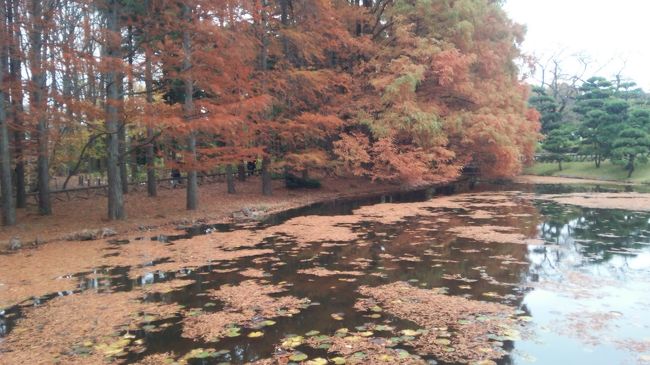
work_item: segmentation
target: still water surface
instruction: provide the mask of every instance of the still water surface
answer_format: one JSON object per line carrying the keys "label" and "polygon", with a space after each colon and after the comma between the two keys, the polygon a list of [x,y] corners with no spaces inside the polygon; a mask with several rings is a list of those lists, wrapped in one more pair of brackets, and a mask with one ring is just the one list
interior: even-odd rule
{"label": "still water surface", "polygon": [[[393,337],[401,330],[418,328],[410,321],[385,313],[379,318],[370,318],[353,307],[361,295],[357,291],[360,286],[377,286],[402,280],[419,289],[444,288],[448,294],[475,300],[496,302],[516,308],[527,320],[525,334],[502,342],[509,355],[497,361],[501,364],[632,364],[646,362],[650,354],[650,214],[620,210],[590,209],[537,199],[538,194],[595,190],[593,186],[508,186],[480,186],[460,199],[460,207],[426,207],[428,214],[411,216],[399,221],[363,219],[353,223],[342,218],[360,206],[385,202],[401,203],[403,208],[418,201],[437,198],[431,191],[315,205],[274,217],[259,227],[245,228],[223,226],[218,229],[255,229],[280,223],[296,216],[327,215],[341,218],[342,224],[358,235],[358,239],[342,242],[310,242],[297,251],[292,236],[274,235],[263,240],[256,248],[271,248],[273,260],[247,258],[190,270],[150,273],[135,280],[128,279],[128,267],[104,269],[111,279],[100,282],[80,274],[80,290],[138,290],[151,284],[180,278],[194,280],[192,285],[169,293],[148,295],[147,301],[182,304],[186,308],[201,308],[205,312],[219,311],[221,306],[207,307],[214,300],[203,294],[224,284],[251,280],[238,272],[253,267],[267,273],[262,280],[274,284],[291,284],[285,294],[311,300],[312,304],[293,316],[273,318],[276,324],[264,328],[264,337],[250,338],[246,335],[259,329],[243,328],[240,336],[220,340],[216,343],[182,337],[182,316],[152,323],[135,334],[144,341],[146,350],[141,353],[129,353],[121,359],[132,362],[154,353],[171,351],[180,356],[198,348],[212,348],[222,351],[208,358],[189,360],[192,364],[245,363],[273,356],[283,339],[313,331],[332,336],[339,328],[363,328],[374,322],[394,326],[394,331],[377,332],[372,336]],[[486,227],[507,227],[529,239],[531,244],[508,242],[500,239],[470,238],[457,233],[458,227]],[[364,272],[364,276],[335,275],[323,277],[296,272],[311,268]],[[302,345],[298,349],[311,357],[331,357],[325,350]],[[431,354],[420,354],[430,363],[444,363]],[[11,332],[15,320],[4,322],[5,332]],[[418,350],[397,344],[396,347],[416,354]],[[203,233],[207,226],[189,233]],[[147,331],[162,324],[162,330]],[[15,308],[20,314],[27,309]],[[224,269],[237,269],[224,274]]]}

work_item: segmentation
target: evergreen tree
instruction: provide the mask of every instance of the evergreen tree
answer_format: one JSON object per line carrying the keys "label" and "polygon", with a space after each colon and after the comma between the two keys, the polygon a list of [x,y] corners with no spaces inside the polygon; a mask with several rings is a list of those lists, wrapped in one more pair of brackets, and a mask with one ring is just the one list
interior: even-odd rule
{"label": "evergreen tree", "polygon": [[576,128],[571,125],[565,125],[554,129],[549,133],[547,134],[542,147],[551,154],[551,158],[558,163],[558,167],[561,172],[562,169],[562,162],[566,160],[567,158],[566,154],[572,152],[576,149],[578,140],[577,137]]}
{"label": "evergreen tree", "polygon": [[619,161],[625,164],[625,168],[628,172],[628,179],[632,176],[637,162],[647,162],[650,151],[650,136],[649,132],[650,124],[650,111],[647,109],[637,109],[630,112],[630,114],[624,125],[618,134],[613,140],[612,145],[612,157],[614,161]]}

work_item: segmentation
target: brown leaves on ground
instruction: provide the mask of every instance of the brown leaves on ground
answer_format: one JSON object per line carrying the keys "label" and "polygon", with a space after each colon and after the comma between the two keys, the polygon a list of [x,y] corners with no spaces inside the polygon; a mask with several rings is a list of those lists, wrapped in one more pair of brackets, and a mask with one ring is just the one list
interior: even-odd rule
{"label": "brown leaves on ground", "polygon": [[[102,294],[88,293],[55,298],[43,306],[34,308],[26,313],[25,317],[19,320],[11,333],[4,339],[2,352],[0,354],[0,363],[27,364],[51,364],[55,363],[76,364],[96,364],[105,362],[107,349],[106,345],[122,341],[124,347],[129,347],[131,339],[117,336],[117,332],[124,328],[136,329],[143,320],[142,313],[154,318],[165,318],[173,315],[180,309],[176,305],[157,303],[145,303],[140,300],[140,293],[134,291]],[[119,353],[120,347],[112,347]]]}
{"label": "brown leaves on ground", "polygon": [[[231,221],[233,212],[240,210],[244,207],[262,208],[268,214],[332,198],[338,198],[346,196],[357,196],[367,193],[395,190],[394,185],[371,182],[366,179],[348,178],[344,179],[324,178],[322,188],[316,191],[294,191],[285,188],[282,181],[274,181],[274,196],[262,196],[260,189],[260,181],[258,177],[251,177],[245,182],[237,182],[237,194],[227,194],[225,183],[202,184],[200,188],[201,205],[197,211],[185,211],[185,189],[159,189],[158,197],[154,198],[147,197],[146,191],[132,191],[124,197],[128,216],[126,220],[111,223],[111,227],[121,234],[128,232],[136,232],[142,227],[154,227],[162,229],[175,226],[175,222],[182,220],[191,222],[201,220],[213,223]],[[18,236],[23,243],[33,242],[37,237],[40,242],[64,239],[67,234],[85,229],[94,230],[101,229],[106,226],[106,198],[102,196],[91,196],[68,201],[53,199],[53,216],[43,216],[36,214],[36,207],[18,210],[18,225],[0,230],[0,246],[5,245],[11,237]]]}
{"label": "brown leaves on ground", "polygon": [[359,310],[369,310],[378,305],[394,316],[414,322],[424,330],[421,334],[408,342],[421,354],[433,354],[437,359],[447,362],[458,362],[462,363],[500,358],[506,355],[498,339],[516,335],[518,325],[513,308],[497,303],[490,303],[442,294],[435,290],[418,289],[402,282],[398,282],[377,287],[361,287],[358,292],[371,298],[359,300],[355,306]]}
{"label": "brown leaves on ground", "polygon": [[298,313],[303,307],[309,303],[309,299],[301,299],[291,296],[270,296],[287,291],[285,287],[278,285],[263,284],[255,280],[242,281],[239,285],[225,285],[217,290],[211,290],[208,294],[213,298],[224,302],[225,307],[223,311],[201,314],[194,316],[187,316],[184,320],[183,337],[196,339],[201,338],[207,341],[213,341],[226,335],[229,327],[253,324],[254,319],[288,316]]}

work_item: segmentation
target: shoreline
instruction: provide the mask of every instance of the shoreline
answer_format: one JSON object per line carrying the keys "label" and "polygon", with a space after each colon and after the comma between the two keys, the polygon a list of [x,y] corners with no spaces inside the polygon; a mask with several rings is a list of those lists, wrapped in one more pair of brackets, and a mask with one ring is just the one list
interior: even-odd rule
{"label": "shoreline", "polygon": [[[405,193],[453,184],[463,179],[441,183],[413,185],[409,186],[394,184],[373,182],[367,179],[353,178],[323,179],[323,188],[316,190],[301,189],[297,190],[289,190],[280,185],[281,181],[274,181],[274,196],[265,197],[258,193],[249,191],[252,186],[257,187],[258,179],[253,178],[237,185],[241,190],[237,194],[231,195],[225,193],[225,184],[219,183],[202,186],[204,194],[220,190],[213,202],[209,197],[200,211],[188,211],[183,209],[173,216],[144,216],[138,211],[122,221],[110,221],[103,219],[93,219],[89,222],[78,221],[81,225],[64,223],[69,216],[57,216],[57,212],[47,217],[36,216],[27,212],[22,212],[23,218],[16,227],[4,227],[0,234],[0,250],[9,252],[9,240],[13,237],[18,237],[22,243],[22,249],[41,246],[45,244],[68,240],[67,236],[85,230],[98,230],[109,228],[117,232],[109,238],[118,238],[131,235],[137,232],[151,234],[172,232],[177,233],[183,229],[203,225],[227,224],[243,221],[261,221],[270,217],[317,204],[349,199],[364,199],[386,194]],[[257,218],[238,220],[232,216],[249,207],[261,213]],[[173,202],[165,201],[170,196],[159,196],[155,198],[143,197],[151,203],[162,202],[174,206]],[[34,220],[44,221],[40,228],[35,228],[32,224]],[[127,197],[142,198],[143,192],[135,192]],[[104,203],[105,197],[96,197],[94,203]],[[184,188],[171,193],[184,196]],[[59,205],[74,205],[81,202],[70,201]],[[95,210],[105,210],[94,207]]]}
{"label": "shoreline", "polygon": [[530,184],[593,184],[616,185],[637,186],[642,184],[631,182],[612,180],[595,179],[578,177],[562,176],[548,176],[538,175],[524,174],[513,177],[511,181],[515,183]]}

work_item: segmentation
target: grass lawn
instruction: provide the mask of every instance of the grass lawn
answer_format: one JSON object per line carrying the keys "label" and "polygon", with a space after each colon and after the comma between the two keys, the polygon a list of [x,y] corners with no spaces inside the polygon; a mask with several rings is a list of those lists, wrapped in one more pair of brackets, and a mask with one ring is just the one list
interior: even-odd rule
{"label": "grass lawn", "polygon": [[631,178],[629,180],[623,165],[615,165],[608,161],[602,163],[600,168],[596,168],[594,163],[590,161],[588,162],[563,162],[563,171],[559,171],[557,163],[538,163],[524,170],[525,174],[545,176],[552,176],[582,178],[616,181],[625,181],[650,184],[650,164],[638,164]]}

